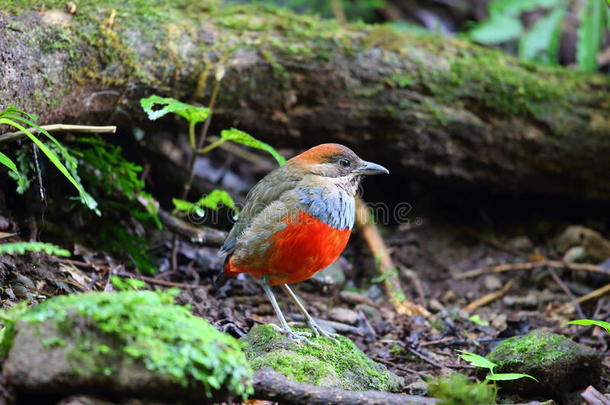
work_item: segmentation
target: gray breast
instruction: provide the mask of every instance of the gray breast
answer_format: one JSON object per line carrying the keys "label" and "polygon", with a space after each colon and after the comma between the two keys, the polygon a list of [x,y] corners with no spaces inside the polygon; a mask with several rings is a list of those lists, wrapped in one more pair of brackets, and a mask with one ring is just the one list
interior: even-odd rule
{"label": "gray breast", "polygon": [[300,188],[295,191],[298,193],[299,201],[302,209],[314,217],[327,224],[333,227],[341,230],[353,228],[355,217],[355,198],[339,188],[331,192],[323,188]]}

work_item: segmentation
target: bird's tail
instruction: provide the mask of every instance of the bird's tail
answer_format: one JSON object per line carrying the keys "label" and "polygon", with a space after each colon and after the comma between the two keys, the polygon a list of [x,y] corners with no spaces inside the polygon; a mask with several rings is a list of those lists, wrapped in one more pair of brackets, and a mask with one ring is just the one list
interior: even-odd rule
{"label": "bird's tail", "polygon": [[222,271],[214,280],[213,284],[215,289],[219,289],[221,287],[232,277],[237,274],[231,271],[230,254],[225,259]]}
{"label": "bird's tail", "polygon": [[219,289],[221,287],[227,282],[230,277],[226,274],[225,275],[224,269],[214,280],[213,284],[215,289]]}

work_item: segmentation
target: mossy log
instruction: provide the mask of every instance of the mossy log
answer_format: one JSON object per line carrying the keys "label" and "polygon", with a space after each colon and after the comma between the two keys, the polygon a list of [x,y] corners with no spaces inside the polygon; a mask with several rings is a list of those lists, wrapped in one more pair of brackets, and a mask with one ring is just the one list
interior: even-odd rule
{"label": "mossy log", "polygon": [[[459,187],[481,186],[512,193],[536,193],[601,202],[610,202],[610,79],[597,75],[584,75],[564,69],[517,61],[509,56],[456,39],[401,33],[387,27],[358,24],[341,26],[334,22],[251,5],[224,5],[214,0],[153,1],[81,0],[74,14],[66,13],[64,0],[36,0],[21,2],[0,0],[0,106],[12,104],[41,117],[41,123],[86,123],[143,126],[145,118],[137,100],[154,92],[186,101],[207,104],[216,78],[222,78],[214,124],[217,128],[237,126],[276,146],[305,147],[321,142],[336,141],[349,144],[371,160],[383,162],[394,174],[409,178],[463,180],[453,183]],[[164,124],[176,125],[170,118]]]}

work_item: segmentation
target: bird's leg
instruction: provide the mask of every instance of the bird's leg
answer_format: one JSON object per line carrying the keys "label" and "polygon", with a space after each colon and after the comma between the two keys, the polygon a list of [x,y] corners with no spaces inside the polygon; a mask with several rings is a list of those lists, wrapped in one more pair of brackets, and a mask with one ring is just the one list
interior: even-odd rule
{"label": "bird's leg", "polygon": [[321,335],[331,340],[335,343],[339,343],[337,339],[335,338],[336,334],[330,333],[325,330],[318,325],[313,318],[308,312],[296,294],[292,290],[288,285],[282,284],[281,286],[284,290],[296,304],[299,310],[303,315],[305,319],[307,325],[313,330],[317,338]]}
{"label": "bird's leg", "polygon": [[280,328],[275,325],[271,324],[271,326],[275,328],[281,332],[286,334],[291,339],[304,341],[312,345],[319,346],[306,338],[312,334],[305,332],[298,332],[292,331],[285,319],[285,318],[278,304],[269,284],[268,277],[267,275],[263,275],[261,278],[262,287],[264,291],[269,299],[276,314],[280,322]]}

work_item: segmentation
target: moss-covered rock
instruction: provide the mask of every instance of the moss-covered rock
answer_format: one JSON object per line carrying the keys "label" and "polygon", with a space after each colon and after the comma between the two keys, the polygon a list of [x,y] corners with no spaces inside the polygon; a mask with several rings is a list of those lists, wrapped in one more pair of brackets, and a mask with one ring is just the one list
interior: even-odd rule
{"label": "moss-covered rock", "polygon": [[526,378],[510,381],[504,381],[500,382],[503,388],[515,392],[526,394],[549,395],[557,398],[576,389],[599,383],[601,368],[601,356],[595,350],[574,342],[568,338],[543,330],[535,330],[524,336],[511,338],[506,340],[488,355],[488,359],[498,364],[494,371],[498,373],[524,373],[534,376],[539,382]]}
{"label": "moss-covered rock", "polygon": [[338,337],[339,343],[336,344],[325,338],[310,338],[318,347],[301,342],[294,341],[267,325],[257,325],[241,340],[248,344],[244,350],[253,369],[256,370],[268,367],[285,376],[296,381],[321,386],[335,387],[351,390],[374,390],[395,392],[401,388],[402,382],[400,378],[369,358],[351,341],[344,337]]}
{"label": "moss-covered rock", "polygon": [[9,384],[24,395],[48,396],[87,392],[112,396],[150,397],[200,403],[215,402],[237,395],[244,396],[251,392],[251,370],[237,340],[214,329],[208,322],[192,315],[186,307],[174,305],[172,295],[147,291],[131,291],[118,293],[91,293],[53,298],[35,307],[8,312],[1,344],[2,354],[7,356],[2,372]]}

